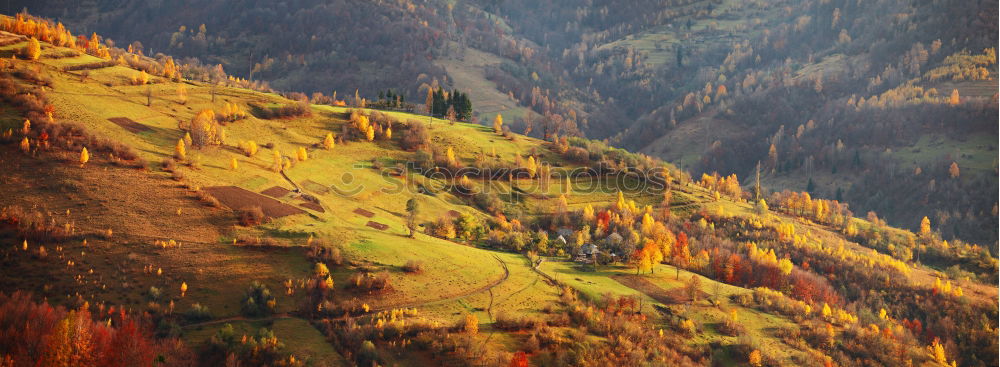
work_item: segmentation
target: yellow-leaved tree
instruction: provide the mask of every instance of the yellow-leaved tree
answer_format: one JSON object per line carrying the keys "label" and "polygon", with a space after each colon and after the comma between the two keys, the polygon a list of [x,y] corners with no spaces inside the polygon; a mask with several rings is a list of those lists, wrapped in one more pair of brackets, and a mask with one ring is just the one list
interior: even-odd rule
{"label": "yellow-leaved tree", "polygon": [[650,271],[652,267],[651,252],[647,251],[647,247],[637,251],[633,256],[633,260],[635,264],[636,270],[637,275],[643,272]]}
{"label": "yellow-leaved tree", "polygon": [[587,204],[587,206],[583,209],[582,214],[582,219],[584,223],[592,223],[595,219],[595,213],[592,205],[591,204]]}
{"label": "yellow-leaved tree", "polygon": [[245,141],[240,143],[240,147],[245,155],[248,157],[252,157],[256,154],[258,150],[258,146],[255,142],[251,140],[252,141]]}
{"label": "yellow-leaved tree", "polygon": [[324,139],[322,144],[323,144],[324,149],[329,150],[333,149],[335,145],[335,141],[334,137],[332,133],[328,133]]}
{"label": "yellow-leaved tree", "polygon": [[789,275],[793,269],[793,263],[787,258],[782,258],[782,259],[778,261],[778,266],[783,275]]}
{"label": "yellow-leaved tree", "polygon": [[216,119],[216,115],[214,111],[210,109],[204,109],[197,113],[188,126],[188,132],[191,137],[191,145],[195,147],[203,147],[210,144],[221,144],[223,133],[221,133],[221,128]]}
{"label": "yellow-leaved tree", "polygon": [[39,41],[36,38],[32,37],[29,40],[27,45],[24,50],[24,57],[30,60],[39,60],[41,53],[41,46]]}
{"label": "yellow-leaved tree", "polygon": [[502,115],[498,113],[494,119],[493,124],[493,128],[496,134],[501,134],[503,130],[503,120]]}
{"label": "yellow-leaved tree", "polygon": [[166,61],[164,62],[163,75],[166,78],[171,79],[175,79],[175,77],[179,76],[177,71],[177,67],[172,57],[167,57]]}
{"label": "yellow-leaved tree", "polygon": [[748,362],[751,366],[758,367],[762,366],[763,361],[762,360],[762,356],[760,351],[756,349],[749,354],[748,358]]}
{"label": "yellow-leaved tree", "polygon": [[188,97],[187,89],[184,84],[178,84],[177,92],[178,98],[178,102],[183,105],[187,103]]}
{"label": "yellow-leaved tree", "polygon": [[298,161],[304,161],[308,159],[308,153],[305,149],[304,147],[299,147],[298,151],[297,149],[296,157]]}
{"label": "yellow-leaved tree", "polygon": [[935,338],[932,343],[932,345],[928,347],[928,351],[932,359],[940,364],[947,365],[947,358],[945,349],[938,338]]}
{"label": "yellow-leaved tree", "polygon": [[186,150],[185,143],[184,139],[179,139],[176,144],[175,147],[174,157],[179,160],[185,160],[186,158]]}
{"label": "yellow-leaved tree", "polygon": [[627,203],[626,203],[624,198],[623,193],[620,189],[617,194],[617,200],[615,205],[616,209],[621,210],[625,209],[627,207]]}
{"label": "yellow-leaved tree", "polygon": [[273,160],[272,169],[275,173],[281,171],[283,167],[282,162],[282,157],[280,153],[277,149],[273,149]]}
{"label": "yellow-leaved tree", "polygon": [[920,235],[925,236],[929,235],[931,232],[930,222],[928,217],[926,216],[921,220],[920,227]]}
{"label": "yellow-leaved tree", "polygon": [[457,166],[457,162],[453,148],[449,146],[446,151],[446,159],[449,166]]}
{"label": "yellow-leaved tree", "polygon": [[535,177],[538,167],[535,159],[533,156],[529,156],[527,163],[526,170],[527,170],[530,177]]}
{"label": "yellow-leaved tree", "polygon": [[82,167],[88,162],[90,157],[88,151],[86,147],[83,147],[81,151],[80,157],[79,159],[81,166]]}
{"label": "yellow-leaved tree", "polygon": [[230,169],[233,170],[237,170],[238,168],[238,162],[236,158],[234,157],[232,157],[230,163]]}
{"label": "yellow-leaved tree", "polygon": [[320,277],[324,277],[329,275],[329,271],[328,268],[325,264],[321,262],[317,262],[314,268],[314,272],[316,276]]}
{"label": "yellow-leaved tree", "polygon": [[465,317],[463,330],[467,333],[472,334],[477,334],[479,329],[479,321],[477,317],[473,314],[467,313]]}
{"label": "yellow-leaved tree", "polygon": [[143,85],[148,84],[149,80],[149,76],[145,71],[141,70],[133,78],[133,83],[137,85]]}
{"label": "yellow-leaved tree", "polygon": [[468,176],[462,176],[459,181],[458,184],[460,188],[468,192],[469,190],[470,192],[473,188],[473,184],[471,180],[470,180]]}

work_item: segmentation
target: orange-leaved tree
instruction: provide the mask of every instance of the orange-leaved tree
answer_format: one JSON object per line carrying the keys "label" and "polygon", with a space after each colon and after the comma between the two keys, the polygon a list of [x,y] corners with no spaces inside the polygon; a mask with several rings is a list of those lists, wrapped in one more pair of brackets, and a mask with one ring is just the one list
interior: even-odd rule
{"label": "orange-leaved tree", "polygon": [[23,52],[25,58],[29,60],[39,60],[41,53],[41,46],[39,41],[35,37],[31,37],[28,42],[28,43]]}
{"label": "orange-leaved tree", "polygon": [[681,232],[676,235],[676,240],[673,251],[674,264],[676,269],[676,274],[675,279],[679,279],[679,272],[680,268],[687,265],[691,257],[688,245],[688,238],[685,232]]}

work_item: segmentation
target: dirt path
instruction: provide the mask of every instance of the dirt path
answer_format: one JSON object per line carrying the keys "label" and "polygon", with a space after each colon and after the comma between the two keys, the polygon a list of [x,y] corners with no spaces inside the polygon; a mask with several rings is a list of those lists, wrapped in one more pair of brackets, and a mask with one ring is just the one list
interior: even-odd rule
{"label": "dirt path", "polygon": [[[533,287],[537,284],[539,280],[544,274],[540,273],[536,268],[530,266],[534,271],[536,275],[535,279],[529,284],[523,288],[509,294],[505,297],[494,304],[491,297],[491,306],[496,305],[498,306],[503,304],[509,300],[514,296]],[[549,281],[548,284],[555,285],[554,282]]]}
{"label": "dirt path", "polygon": [[[434,305],[454,301],[484,292],[491,292],[491,308],[493,303],[492,298],[492,289],[501,284],[509,278],[510,273],[506,262],[494,255],[495,261],[496,259],[505,272],[503,277],[484,286],[461,294],[436,299],[399,304],[385,305],[379,307],[373,308],[367,313],[359,315],[341,317],[337,320],[344,320],[368,316],[379,312],[403,308],[411,308]],[[237,316],[184,325],[182,328],[192,328],[219,324],[237,321],[251,322],[270,321],[281,319],[296,318],[301,318],[288,313],[280,313],[269,317],[259,318],[249,318],[242,316]]]}
{"label": "dirt path", "polygon": [[281,314],[276,314],[269,317],[257,318],[249,318],[242,316],[237,316],[220,319],[206,321],[204,322],[190,324],[182,326],[182,328],[192,328],[212,325],[237,321],[251,322],[270,321],[281,319],[298,318],[287,313],[279,313]]}

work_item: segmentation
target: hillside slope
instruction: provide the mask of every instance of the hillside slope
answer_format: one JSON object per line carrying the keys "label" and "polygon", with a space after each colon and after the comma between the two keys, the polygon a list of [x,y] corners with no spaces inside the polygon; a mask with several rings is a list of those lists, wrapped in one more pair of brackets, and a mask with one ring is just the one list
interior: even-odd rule
{"label": "hillside slope", "polygon": [[[240,87],[236,78],[221,86],[165,75],[167,65],[129,53],[122,64],[101,58],[103,48],[61,47],[43,41],[37,61],[21,56],[31,40],[4,31],[0,83],[3,98],[2,193],[2,289],[30,291],[52,303],[99,314],[113,307],[145,316],[159,338],[183,337],[206,366],[237,358],[248,364],[264,364],[237,335],[249,335],[282,363],[420,365],[504,365],[522,358],[538,365],[737,365],[760,362],[772,365],[927,365],[955,361],[966,367],[997,364],[997,260],[980,247],[942,239],[929,228],[916,234],[871,220],[854,219],[841,203],[795,194],[749,204],[734,177],[694,180],[671,164],[584,139],[543,140],[415,114],[305,103]],[[592,243],[598,252],[575,261]],[[308,322],[319,331],[295,332]]]}
{"label": "hillside slope", "polygon": [[[989,245],[996,253],[996,125],[996,73],[995,52],[997,19],[995,2],[883,0],[859,3],[845,0],[754,2],[711,0],[657,1],[506,1],[432,2],[303,1],[280,3],[220,0],[189,6],[147,2],[96,1],[82,2],[44,1],[13,2],[15,10],[22,7],[124,42],[142,41],[134,49],[197,58],[207,65],[221,64],[232,74],[270,83],[278,89],[348,95],[355,89],[371,100],[379,90],[395,88],[413,102],[422,102],[426,86],[436,86],[471,91],[480,121],[489,121],[503,111],[511,128],[539,136],[581,134],[680,163],[697,174],[716,172],[750,177],[759,161],[766,165],[762,183],[772,191],[808,189],[812,194],[851,203],[858,214],[874,211],[894,225],[915,229],[924,215],[932,218],[944,237]],[[960,107],[949,108],[941,105],[958,90]],[[963,173],[956,181],[947,170],[954,161]],[[985,55],[977,61],[966,56]]]}

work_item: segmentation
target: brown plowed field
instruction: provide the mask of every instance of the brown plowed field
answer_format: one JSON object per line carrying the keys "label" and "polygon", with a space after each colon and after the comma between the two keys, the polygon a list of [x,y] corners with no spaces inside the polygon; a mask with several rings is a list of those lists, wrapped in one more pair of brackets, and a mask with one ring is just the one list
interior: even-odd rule
{"label": "brown plowed field", "polygon": [[234,186],[215,186],[202,189],[218,199],[221,203],[234,210],[247,209],[254,207],[260,207],[266,216],[274,218],[297,214],[303,214],[305,211],[288,204],[286,204],[272,198],[250,191]]}

